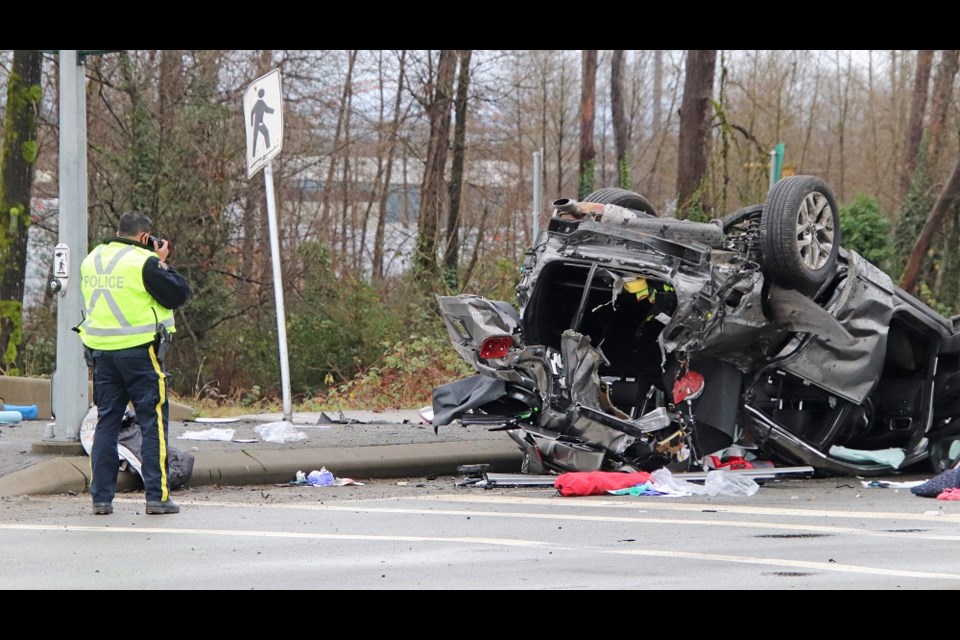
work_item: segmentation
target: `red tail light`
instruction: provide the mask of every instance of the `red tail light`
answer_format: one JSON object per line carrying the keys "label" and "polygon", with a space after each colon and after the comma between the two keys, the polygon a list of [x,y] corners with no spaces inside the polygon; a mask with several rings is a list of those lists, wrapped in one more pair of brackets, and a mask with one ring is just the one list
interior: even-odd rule
{"label": "red tail light", "polygon": [[674,404],[678,404],[684,401],[696,399],[702,392],[705,385],[705,381],[703,375],[695,371],[689,371],[674,383],[673,392],[673,396]]}
{"label": "red tail light", "polygon": [[508,354],[513,345],[513,339],[509,336],[498,336],[485,339],[480,348],[479,356],[481,359],[498,358],[502,358]]}

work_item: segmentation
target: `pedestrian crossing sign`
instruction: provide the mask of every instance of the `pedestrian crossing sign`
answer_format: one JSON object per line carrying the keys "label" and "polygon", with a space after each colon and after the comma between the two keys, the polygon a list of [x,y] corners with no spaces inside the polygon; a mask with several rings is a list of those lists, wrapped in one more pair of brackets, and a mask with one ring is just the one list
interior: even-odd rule
{"label": "pedestrian crossing sign", "polygon": [[280,152],[283,139],[283,110],[280,71],[275,69],[251,83],[245,93],[243,101],[247,149],[247,162],[248,178],[250,178]]}

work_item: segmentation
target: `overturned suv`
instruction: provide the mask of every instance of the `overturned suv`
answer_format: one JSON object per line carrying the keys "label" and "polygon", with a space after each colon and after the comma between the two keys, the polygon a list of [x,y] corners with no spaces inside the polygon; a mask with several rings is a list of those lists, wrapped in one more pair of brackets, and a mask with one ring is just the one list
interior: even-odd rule
{"label": "overturned suv", "polygon": [[838,208],[829,186],[815,176],[797,175],[776,182],[764,201],[707,223],[659,217],[649,201],[636,192],[615,188],[600,189],[582,200],[556,199],[549,224],[525,254],[515,305],[470,294],[437,297],[452,344],[478,373],[433,389],[434,429],[454,421],[505,431],[522,450],[526,473],[701,468],[708,457],[735,444],[778,466],[808,465],[821,475],[876,476],[929,460],[937,472],[956,466],[960,457],[960,316],[948,320],[894,284],[887,275],[854,251],[841,248]]}

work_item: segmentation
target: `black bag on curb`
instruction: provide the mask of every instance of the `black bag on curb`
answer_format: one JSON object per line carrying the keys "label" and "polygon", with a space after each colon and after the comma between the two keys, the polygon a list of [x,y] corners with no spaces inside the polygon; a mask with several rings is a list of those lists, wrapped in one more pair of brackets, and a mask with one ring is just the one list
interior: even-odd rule
{"label": "black bag on curb", "polygon": [[[128,470],[134,473],[142,480],[141,468],[142,464],[141,450],[142,446],[142,434],[134,411],[128,407],[123,416],[118,442],[118,457],[122,459],[121,470]],[[195,461],[193,454],[168,445],[167,449],[169,489],[174,490],[186,485],[192,474]],[[85,452],[90,455],[98,414],[96,405],[92,405],[81,423],[80,439]]]}
{"label": "black bag on curb", "polygon": [[[168,445],[167,449],[168,465],[168,480],[170,489],[179,489],[188,482],[192,474],[195,458],[192,454]],[[119,436],[119,444],[125,447],[136,456],[139,463],[136,469],[137,474],[140,475],[142,436],[140,427],[136,420],[135,412],[128,408],[124,415]]]}

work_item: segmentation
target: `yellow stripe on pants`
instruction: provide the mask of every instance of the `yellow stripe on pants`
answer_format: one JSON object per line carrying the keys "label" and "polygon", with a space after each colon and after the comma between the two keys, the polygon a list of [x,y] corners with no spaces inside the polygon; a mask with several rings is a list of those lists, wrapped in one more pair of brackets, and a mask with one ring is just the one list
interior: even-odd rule
{"label": "yellow stripe on pants", "polygon": [[161,501],[166,501],[169,496],[169,487],[167,473],[167,451],[164,422],[162,408],[166,401],[165,379],[165,375],[156,356],[154,345],[149,345],[149,352],[154,368],[158,375],[159,400],[156,406],[158,435],[159,441],[159,456],[161,480]]}

